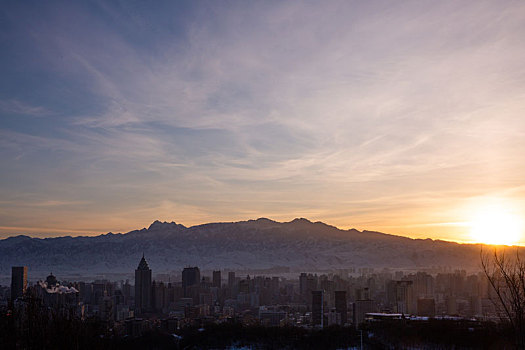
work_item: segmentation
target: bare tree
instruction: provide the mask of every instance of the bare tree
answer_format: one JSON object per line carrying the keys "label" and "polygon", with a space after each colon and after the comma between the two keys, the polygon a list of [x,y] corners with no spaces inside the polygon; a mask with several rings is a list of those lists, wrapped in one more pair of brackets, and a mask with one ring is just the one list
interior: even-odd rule
{"label": "bare tree", "polygon": [[484,252],[482,246],[481,255],[481,264],[484,272],[492,288],[494,298],[491,298],[495,304],[500,317],[504,320],[508,321],[514,332],[516,345],[520,349],[525,349],[525,261],[520,255],[518,248],[516,247],[515,254],[509,252],[510,248],[494,247],[492,251]]}

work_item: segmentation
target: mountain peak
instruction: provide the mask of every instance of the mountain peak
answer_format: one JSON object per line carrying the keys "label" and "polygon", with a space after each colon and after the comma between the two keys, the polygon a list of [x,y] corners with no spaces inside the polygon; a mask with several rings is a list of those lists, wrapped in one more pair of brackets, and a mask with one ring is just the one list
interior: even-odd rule
{"label": "mountain peak", "polygon": [[297,218],[293,219],[290,223],[303,224],[311,224],[313,223],[309,220],[305,218]]}
{"label": "mountain peak", "polygon": [[153,223],[152,222],[148,228],[148,230],[156,229],[162,227],[165,222],[164,223],[158,220],[155,220]]}
{"label": "mountain peak", "polygon": [[148,228],[147,230],[150,231],[162,230],[167,229],[180,228],[184,228],[186,227],[182,225],[172,221],[173,222],[165,222],[167,221],[162,222],[158,220],[155,220]]}
{"label": "mountain peak", "polygon": [[276,222],[272,220],[264,217],[261,217],[256,220],[255,221],[263,223],[274,223]]}
{"label": "mountain peak", "polygon": [[267,218],[262,217],[255,220],[250,220],[246,221],[246,223],[255,224],[259,226],[263,226],[279,224],[275,221]]}

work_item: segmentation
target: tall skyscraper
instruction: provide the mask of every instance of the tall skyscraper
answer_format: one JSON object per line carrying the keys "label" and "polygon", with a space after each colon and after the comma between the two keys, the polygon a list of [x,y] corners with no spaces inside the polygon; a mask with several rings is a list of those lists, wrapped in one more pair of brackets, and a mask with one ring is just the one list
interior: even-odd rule
{"label": "tall skyscraper", "polygon": [[413,291],[413,281],[404,280],[402,281],[396,281],[396,308],[398,313],[407,314],[415,314],[416,312],[414,304]]}
{"label": "tall skyscraper", "polygon": [[301,273],[299,279],[299,285],[300,295],[305,299],[308,293],[307,292],[307,274],[305,273]]}
{"label": "tall skyscraper", "polygon": [[376,311],[376,302],[372,300],[368,299],[364,299],[362,300],[356,300],[353,306],[353,313],[354,324],[356,327],[364,321],[367,313],[372,313]]}
{"label": "tall skyscraper", "polygon": [[336,313],[339,313],[341,318],[341,325],[343,325],[347,323],[347,302],[346,291],[335,291],[335,303]]}
{"label": "tall skyscraper", "polygon": [[187,267],[183,269],[182,274],[182,284],[184,291],[184,296],[188,298],[188,287],[190,287],[196,285],[200,283],[200,271],[198,267]]}
{"label": "tall skyscraper", "polygon": [[323,319],[324,309],[323,305],[324,301],[323,295],[324,297],[324,291],[320,290],[321,291],[312,291],[312,324],[315,325],[321,325],[322,328],[323,326]]}
{"label": "tall skyscraper", "polygon": [[235,278],[236,280],[235,273],[236,272],[231,271],[229,272],[228,273],[228,286],[230,289],[234,287],[235,283]]}
{"label": "tall skyscraper", "polygon": [[215,287],[220,288],[221,286],[221,271],[219,270],[217,271],[213,271],[213,280],[212,285]]}
{"label": "tall skyscraper", "polygon": [[23,296],[27,288],[27,270],[28,270],[27,266],[13,266],[12,269],[11,293],[11,300],[14,301],[19,297]]}
{"label": "tall skyscraper", "polygon": [[151,294],[152,276],[152,272],[148,265],[148,264],[143,255],[138,267],[135,271],[135,310],[136,314],[140,314],[149,311],[151,308]]}

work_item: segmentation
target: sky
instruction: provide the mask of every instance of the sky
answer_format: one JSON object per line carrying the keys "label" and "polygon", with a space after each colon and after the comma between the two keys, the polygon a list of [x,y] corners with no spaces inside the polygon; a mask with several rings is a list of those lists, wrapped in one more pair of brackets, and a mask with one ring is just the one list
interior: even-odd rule
{"label": "sky", "polygon": [[303,217],[345,228],[367,229],[413,237],[469,241],[469,220],[488,207],[497,207],[525,218],[525,3],[521,1],[22,1],[6,0],[0,12],[0,239],[21,233],[39,237],[124,232],[149,226],[153,220],[172,221],[186,225],[267,217],[281,222]]}

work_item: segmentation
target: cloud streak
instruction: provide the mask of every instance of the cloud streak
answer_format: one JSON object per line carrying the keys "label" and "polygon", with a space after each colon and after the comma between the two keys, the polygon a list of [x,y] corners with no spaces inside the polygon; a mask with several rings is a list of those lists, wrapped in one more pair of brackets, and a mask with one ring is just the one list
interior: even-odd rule
{"label": "cloud streak", "polygon": [[39,106],[33,106],[17,100],[4,100],[0,102],[0,112],[7,114],[23,115],[36,116],[44,116],[51,113],[48,111],[44,108]]}
{"label": "cloud streak", "polygon": [[[282,219],[303,215],[348,227],[371,229],[389,228],[396,232],[419,235],[418,229],[437,222],[433,237],[452,237],[444,222],[462,222],[460,207],[470,198],[490,194],[518,197],[511,189],[521,187],[524,170],[519,151],[525,148],[523,109],[525,94],[525,43],[523,38],[525,6],[519,2],[436,3],[336,2],[325,3],[242,3],[225,6],[206,2],[167,4],[144,7],[138,3],[84,5],[80,3],[39,5],[34,8],[18,4],[4,10],[7,37],[20,39],[14,44],[6,44],[2,72],[15,71],[0,86],[1,135],[0,148],[1,160],[10,166],[0,174],[0,193],[23,207],[29,203],[20,194],[31,193],[40,203],[71,202],[67,211],[50,205],[35,218],[34,227],[48,214],[56,216],[56,229],[85,227],[90,216],[98,219],[101,231],[138,227],[158,218],[192,223],[269,216]],[[5,208],[2,218],[5,227],[22,226],[22,210],[9,210]],[[25,114],[37,127],[6,120],[9,114]],[[13,92],[7,88],[18,79],[25,88]],[[21,74],[22,66],[37,78],[30,80]],[[15,61],[15,57],[37,57],[33,60]],[[45,114],[47,123],[35,120]]]}

